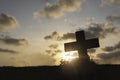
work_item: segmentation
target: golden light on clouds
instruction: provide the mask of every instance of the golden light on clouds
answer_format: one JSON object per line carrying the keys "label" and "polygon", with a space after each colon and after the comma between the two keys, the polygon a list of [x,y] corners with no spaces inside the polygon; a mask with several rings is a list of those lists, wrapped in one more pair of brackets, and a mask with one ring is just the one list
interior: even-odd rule
{"label": "golden light on clouds", "polygon": [[62,60],[70,62],[71,61],[77,58],[78,58],[78,52],[76,51],[72,51],[70,52],[65,52],[61,54],[61,56]]}

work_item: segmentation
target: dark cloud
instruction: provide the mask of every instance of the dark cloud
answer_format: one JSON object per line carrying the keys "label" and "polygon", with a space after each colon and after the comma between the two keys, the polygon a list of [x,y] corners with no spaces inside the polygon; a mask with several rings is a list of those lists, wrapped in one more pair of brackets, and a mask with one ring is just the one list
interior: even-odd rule
{"label": "dark cloud", "polygon": [[18,39],[7,37],[5,38],[0,38],[0,42],[2,42],[8,45],[13,45],[17,46],[22,45],[27,45],[28,43],[29,42],[25,39]]}
{"label": "dark cloud", "polygon": [[18,53],[18,52],[13,50],[5,49],[0,48],[0,52],[5,53]]}
{"label": "dark cloud", "polygon": [[75,33],[67,33],[62,35],[62,36],[57,32],[56,31],[51,34],[44,37],[45,40],[54,40],[58,41],[70,39],[75,39]]}
{"label": "dark cloud", "polygon": [[5,30],[10,30],[16,28],[18,25],[18,23],[16,19],[15,18],[15,17],[7,15],[8,14],[1,13],[0,16],[0,29]]}
{"label": "dark cloud", "polygon": [[106,47],[101,50],[103,50],[109,52],[119,49],[120,49],[120,42],[118,43],[114,46]]}
{"label": "dark cloud", "polygon": [[[88,28],[85,29],[85,35],[87,39],[92,38],[99,37],[100,38],[104,38],[109,34],[113,34],[113,35],[118,33],[118,32],[114,24],[110,22],[107,22],[102,24],[96,23],[92,23],[87,26]],[[71,34],[72,38],[71,36],[71,39],[73,39],[73,34]],[[83,29],[78,29],[78,31],[81,30]],[[68,37],[69,36],[70,36],[69,34]],[[70,37],[69,37],[69,38],[70,38]]]}
{"label": "dark cloud", "polygon": [[88,49],[87,51],[90,53],[95,53],[96,51],[96,49]]}
{"label": "dark cloud", "polygon": [[55,31],[56,32],[51,32],[53,33],[44,37],[45,40],[53,40],[60,41],[60,37],[59,33]]}
{"label": "dark cloud", "polygon": [[60,38],[64,40],[71,39],[75,39],[75,33],[65,33],[67,34],[62,34],[64,35]]}
{"label": "dark cloud", "polygon": [[54,56],[60,53],[62,53],[62,50],[59,49],[59,44],[53,44],[49,45],[47,50],[45,50],[46,53],[51,56]]}
{"label": "dark cloud", "polygon": [[55,49],[58,48],[58,44],[53,44],[49,45],[49,48]]}
{"label": "dark cloud", "polygon": [[112,63],[117,64],[119,63],[120,65],[120,50],[116,50],[118,51],[115,51],[107,53],[101,53],[96,56],[99,57],[101,59],[101,63],[105,63],[112,64]]}
{"label": "dark cloud", "polygon": [[106,52],[102,53],[100,53],[96,56],[99,58],[100,58],[102,63],[111,63],[109,64],[114,63],[118,64],[119,63],[120,65],[120,60],[119,62],[120,58],[120,43],[119,41],[116,45],[108,47],[103,48],[102,50]]}
{"label": "dark cloud", "polygon": [[54,56],[58,53],[55,53],[55,50],[46,50],[45,52],[49,55],[53,57]]}
{"label": "dark cloud", "polygon": [[87,27],[89,28],[85,30],[86,32],[85,36],[86,34],[86,38],[91,38],[95,37],[104,38],[109,34],[116,34],[117,33],[116,28],[114,24],[109,22],[107,22],[103,24],[93,23],[92,23]]}
{"label": "dark cloud", "polygon": [[101,0],[102,6],[105,5],[111,5],[116,4],[114,5],[118,4],[119,5],[120,4],[120,0]]}
{"label": "dark cloud", "polygon": [[64,15],[65,12],[72,12],[76,10],[77,10],[77,7],[78,9],[81,5],[83,1],[84,0],[58,0],[58,2],[54,4],[48,3],[46,5],[42,11],[38,12],[36,12],[34,13],[35,17],[46,17],[49,18],[47,17],[52,18],[59,18]]}
{"label": "dark cloud", "polygon": [[45,52],[49,54],[50,53],[52,53],[52,50],[45,50]]}
{"label": "dark cloud", "polygon": [[120,23],[120,16],[108,16],[106,19],[109,21],[114,22]]}
{"label": "dark cloud", "polygon": [[115,3],[120,4],[120,0],[111,0],[112,3]]}
{"label": "dark cloud", "polygon": [[[120,31],[117,31],[117,30],[114,24],[110,22],[107,22],[103,24],[93,23],[89,24],[87,29],[85,29],[85,35],[87,39],[92,38],[99,37],[100,38],[104,38],[109,34],[114,34],[112,35],[119,33]],[[59,41],[71,39],[74,40],[75,38],[75,33],[66,33],[62,35],[61,35],[57,32],[53,32],[53,33],[49,35],[44,37],[45,40],[54,40]],[[79,29],[77,31],[81,30],[83,29]]]}
{"label": "dark cloud", "polygon": [[104,59],[110,59],[120,57],[120,51],[113,51],[115,52],[107,53],[102,53],[97,55],[99,58]]}
{"label": "dark cloud", "polygon": [[60,49],[56,50],[55,49],[55,53],[62,53],[62,50],[58,50]]}
{"label": "dark cloud", "polygon": [[54,56],[60,53],[62,53],[62,50],[58,49],[53,49],[49,50],[50,49],[44,51],[49,55],[53,57]]}
{"label": "dark cloud", "polygon": [[110,52],[114,50],[116,48],[112,47],[106,47],[102,49],[102,50]]}

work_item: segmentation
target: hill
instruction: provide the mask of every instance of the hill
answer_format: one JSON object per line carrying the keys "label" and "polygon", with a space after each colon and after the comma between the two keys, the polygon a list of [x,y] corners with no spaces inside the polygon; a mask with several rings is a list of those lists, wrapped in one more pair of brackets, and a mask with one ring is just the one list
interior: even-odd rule
{"label": "hill", "polygon": [[90,64],[80,65],[75,66],[70,64],[62,66],[46,66],[30,67],[0,67],[0,80],[120,80],[120,65],[98,65],[91,63]]}

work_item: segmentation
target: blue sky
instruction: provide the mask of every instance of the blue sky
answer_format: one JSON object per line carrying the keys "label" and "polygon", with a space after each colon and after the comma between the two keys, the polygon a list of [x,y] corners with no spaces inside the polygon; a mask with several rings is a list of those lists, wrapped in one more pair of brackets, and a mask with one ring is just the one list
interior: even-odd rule
{"label": "blue sky", "polygon": [[[78,30],[85,29],[86,33],[90,33],[91,31],[91,27],[95,28],[93,32],[95,36],[100,38],[100,43],[101,47],[96,50],[95,54],[90,54],[91,58],[98,63],[113,64],[119,64],[120,62],[119,63],[120,56],[115,57],[113,53],[120,54],[115,51],[119,51],[120,49],[115,47],[116,45],[120,45],[119,42],[120,41],[119,37],[120,37],[119,29],[120,23],[119,25],[120,19],[120,0],[0,0],[0,36],[1,34],[0,41],[0,66],[23,66],[50,65],[58,65],[60,60],[61,60],[61,56],[59,55],[63,54],[64,50],[64,43],[74,41],[76,40],[72,37],[71,37],[69,33],[73,34]],[[111,47],[115,49],[110,52],[109,51],[105,49]],[[51,49],[50,45],[54,46],[57,45],[57,47],[56,48],[52,47]],[[111,56],[107,59],[103,59],[107,56]],[[61,40],[59,41],[55,38],[60,38]],[[49,37],[50,38],[45,39],[45,37]],[[107,55],[105,54],[110,53]],[[106,60],[105,62],[103,61]]]}

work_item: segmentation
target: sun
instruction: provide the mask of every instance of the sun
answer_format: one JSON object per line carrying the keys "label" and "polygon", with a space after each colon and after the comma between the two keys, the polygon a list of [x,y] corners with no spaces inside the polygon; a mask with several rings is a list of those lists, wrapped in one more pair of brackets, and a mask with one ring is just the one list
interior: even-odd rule
{"label": "sun", "polygon": [[69,52],[65,52],[61,54],[61,56],[62,60],[70,62],[71,61],[75,59],[75,58],[79,58],[78,57],[77,51],[73,51]]}

